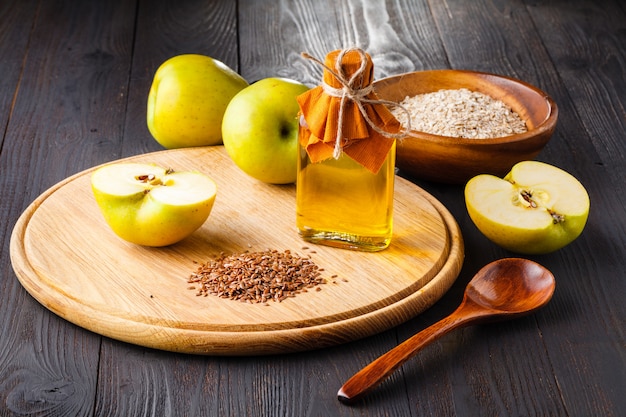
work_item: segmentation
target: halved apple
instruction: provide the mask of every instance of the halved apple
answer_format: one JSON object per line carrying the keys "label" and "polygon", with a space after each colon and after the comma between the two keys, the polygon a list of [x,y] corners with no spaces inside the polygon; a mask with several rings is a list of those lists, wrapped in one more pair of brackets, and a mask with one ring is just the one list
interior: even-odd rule
{"label": "halved apple", "polygon": [[569,244],[581,234],[586,224],[590,206],[589,196],[582,184],[572,175],[557,167],[537,161],[524,161],[513,166],[510,172],[503,178],[485,174],[478,175],[468,181],[465,188],[465,201],[470,218],[481,232],[489,239],[505,249],[522,254],[543,254],[555,251]]}
{"label": "halved apple", "polygon": [[212,210],[217,190],[215,182],[207,176],[198,172],[177,172],[151,164],[131,163],[113,163],[94,170],[91,179],[92,191],[107,223],[116,234],[123,239],[139,245],[159,247],[173,244],[185,238],[203,225]]}

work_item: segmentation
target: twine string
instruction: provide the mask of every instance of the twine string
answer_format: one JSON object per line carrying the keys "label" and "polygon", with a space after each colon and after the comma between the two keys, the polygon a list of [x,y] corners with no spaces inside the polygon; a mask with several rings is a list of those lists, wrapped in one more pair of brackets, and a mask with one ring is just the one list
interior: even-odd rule
{"label": "twine string", "polygon": [[[388,138],[401,139],[407,136],[410,132],[411,128],[409,111],[402,105],[392,101],[380,99],[370,99],[366,97],[375,90],[371,84],[362,88],[355,88],[354,84],[357,79],[361,79],[367,63],[365,52],[358,48],[348,48],[343,50],[339,53],[336,61],[335,70],[329,67],[323,62],[305,52],[301,53],[304,58],[311,60],[320,65],[327,71],[333,75],[341,85],[341,88],[335,88],[322,81],[322,87],[325,93],[331,97],[340,98],[337,133],[333,154],[335,159],[339,158],[344,146],[349,146],[347,138],[346,144],[342,146],[343,138],[344,109],[347,100],[353,101],[356,105],[364,119],[371,128],[379,134]],[[406,123],[401,131],[396,133],[390,132],[383,129],[376,125],[368,115],[365,106],[367,104],[376,105],[378,104],[398,107],[407,114]],[[359,53],[361,58],[361,65],[348,80],[341,65],[344,55],[351,51],[355,51]]]}

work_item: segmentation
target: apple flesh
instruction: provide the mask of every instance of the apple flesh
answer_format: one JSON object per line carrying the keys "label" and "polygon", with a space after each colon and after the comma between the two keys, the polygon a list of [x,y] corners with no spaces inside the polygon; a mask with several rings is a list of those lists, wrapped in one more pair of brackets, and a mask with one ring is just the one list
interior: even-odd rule
{"label": "apple flesh", "polygon": [[206,175],[196,172],[175,172],[152,164],[130,163],[115,163],[101,167],[94,171],[91,177],[92,190],[96,201],[108,225],[121,239],[140,245],[157,247],[170,245],[184,239],[200,227],[207,219],[212,209],[217,192],[216,183]]}
{"label": "apple flesh", "polygon": [[469,216],[480,231],[489,239],[505,249],[522,254],[543,254],[555,251],[569,244],[581,234],[587,222],[590,204],[588,193],[583,186],[575,177],[561,169],[545,163],[534,161],[524,161],[515,165],[504,178],[486,174],[476,176],[468,181],[465,188],[465,201]]}
{"label": "apple flesh", "polygon": [[222,134],[224,146],[230,157],[240,169],[249,175],[263,182],[275,184],[286,184],[295,182],[297,173],[298,113],[300,108],[295,98],[309,89],[305,84],[285,78],[266,78],[252,84],[236,94],[226,108],[222,124]]}
{"label": "apple flesh", "polygon": [[186,147],[192,147],[222,144],[221,125],[225,109],[234,95],[248,85],[247,81],[223,63],[208,56],[193,54],[177,55],[166,61],[157,69],[149,92],[147,106],[147,122],[148,128],[154,139],[167,149]]}

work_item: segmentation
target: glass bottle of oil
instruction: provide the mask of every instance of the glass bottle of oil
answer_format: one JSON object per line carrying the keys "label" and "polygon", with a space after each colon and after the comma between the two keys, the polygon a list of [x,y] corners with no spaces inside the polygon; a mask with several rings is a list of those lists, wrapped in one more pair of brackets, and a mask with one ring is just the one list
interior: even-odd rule
{"label": "glass bottle of oil", "polygon": [[[375,131],[368,124],[372,121],[355,120],[353,107],[346,107],[342,111],[352,116],[339,121],[327,119],[325,127],[342,125],[342,140],[338,143],[336,137],[325,142],[313,133],[317,130],[308,124],[306,111],[301,111],[299,134],[299,150],[296,201],[297,228],[301,237],[310,242],[363,251],[378,251],[387,248],[392,239],[395,166],[395,138],[380,134],[381,126]],[[371,57],[359,51],[356,57],[352,53],[353,64],[343,62],[338,64],[336,60],[346,58],[335,50],[326,59],[324,82],[332,82],[332,77],[341,77],[344,84],[362,66],[358,59],[367,59],[371,71]],[[383,114],[382,128],[398,130],[399,126],[386,107],[378,110]],[[349,137],[356,131],[362,131],[365,125],[371,137],[359,138],[358,144]],[[371,72],[360,86],[349,85],[348,90],[361,90],[371,84]],[[332,86],[317,94],[327,94],[334,91]],[[371,105],[377,98],[370,95],[366,104]],[[311,151],[309,144],[317,145],[321,148]],[[329,109],[329,118],[335,117],[331,105]],[[378,153],[373,164],[369,160],[374,153]],[[361,123],[360,130],[352,125]],[[306,105],[301,104],[302,110],[307,110]],[[345,74],[340,74],[342,64]],[[318,101],[330,100],[326,97]],[[309,104],[319,104],[317,100]],[[332,71],[333,63],[336,71]],[[334,73],[328,76],[329,71]]]}
{"label": "glass bottle of oil", "polygon": [[374,174],[343,153],[338,159],[331,159],[313,164],[305,150],[301,145],[299,151],[296,205],[297,209],[297,227],[302,238],[310,242],[366,251],[376,251],[384,249],[390,244],[392,236],[395,165],[395,143],[378,173]]}

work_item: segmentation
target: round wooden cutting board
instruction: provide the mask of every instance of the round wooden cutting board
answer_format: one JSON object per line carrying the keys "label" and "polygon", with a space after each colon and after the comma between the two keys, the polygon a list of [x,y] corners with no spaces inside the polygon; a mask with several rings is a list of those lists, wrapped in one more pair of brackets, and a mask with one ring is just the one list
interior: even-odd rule
{"label": "round wooden cutting board", "polygon": [[[90,186],[91,169],[72,176],[46,191],[31,204],[18,220],[11,238],[11,259],[16,275],[26,290],[45,307],[69,321],[99,334],[130,343],[169,351],[217,355],[259,355],[316,349],[358,339],[393,327],[415,316],[435,303],[453,284],[463,263],[464,248],[458,225],[442,204],[417,186],[401,178],[395,178],[394,233],[391,245],[384,252],[368,253],[308,244],[301,240],[295,228],[295,187],[264,184],[249,177],[236,167],[221,146],[163,151],[128,158],[122,161],[154,163],[180,171],[197,170],[211,176],[218,185],[218,193],[212,213],[206,223],[186,240],[165,248],[140,247],[121,240],[107,226],[94,200]],[[280,302],[250,304],[214,296],[197,296],[186,281],[199,264],[225,254],[268,250],[287,250],[311,258],[321,268],[327,281],[319,291],[311,290]]]}

